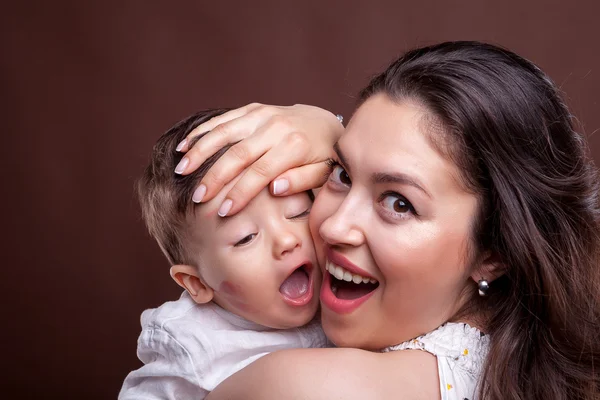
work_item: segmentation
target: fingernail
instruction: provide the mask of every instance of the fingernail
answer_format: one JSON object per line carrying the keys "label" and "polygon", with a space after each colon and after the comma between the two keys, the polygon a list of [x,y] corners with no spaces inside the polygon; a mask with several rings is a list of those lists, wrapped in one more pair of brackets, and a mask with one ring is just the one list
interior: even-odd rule
{"label": "fingernail", "polygon": [[183,140],[177,145],[176,150],[176,151],[180,152],[183,148],[187,142],[187,138]]}
{"label": "fingernail", "polygon": [[182,158],[178,165],[176,166],[175,171],[176,174],[182,174],[189,162],[189,160],[187,157],[183,157],[185,158]]}
{"label": "fingernail", "polygon": [[289,183],[287,179],[281,179],[275,180],[273,183],[273,194],[277,195],[280,194],[285,193],[289,188]]}
{"label": "fingernail", "polygon": [[205,195],[207,190],[206,186],[203,184],[201,184],[194,192],[192,197],[192,201],[195,203],[200,203]]}
{"label": "fingernail", "polygon": [[231,210],[233,202],[229,199],[226,199],[222,204],[219,209],[217,214],[221,217],[222,217],[226,216],[229,211]]}

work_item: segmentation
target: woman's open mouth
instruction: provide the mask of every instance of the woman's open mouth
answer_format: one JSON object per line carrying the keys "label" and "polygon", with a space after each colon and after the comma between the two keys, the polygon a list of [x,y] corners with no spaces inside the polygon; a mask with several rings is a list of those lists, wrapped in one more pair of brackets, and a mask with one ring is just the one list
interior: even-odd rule
{"label": "woman's open mouth", "polygon": [[337,265],[328,260],[325,267],[326,271],[332,275],[330,286],[333,293],[338,299],[347,300],[353,300],[364,296],[376,289],[379,284],[375,279],[352,273]]}
{"label": "woman's open mouth", "polygon": [[354,273],[336,264],[329,260],[326,261],[323,283],[321,290],[321,300],[323,305],[338,313],[347,313],[351,312],[357,308],[372,295],[379,285],[379,282],[373,278]]}

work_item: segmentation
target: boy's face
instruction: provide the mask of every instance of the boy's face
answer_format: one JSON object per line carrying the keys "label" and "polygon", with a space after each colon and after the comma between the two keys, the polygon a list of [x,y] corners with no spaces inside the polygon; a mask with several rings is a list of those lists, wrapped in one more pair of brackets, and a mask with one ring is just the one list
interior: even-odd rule
{"label": "boy's face", "polygon": [[322,277],[318,266],[308,223],[308,214],[313,203],[306,193],[283,197],[273,197],[266,188],[239,213],[231,217],[218,217],[217,211],[227,192],[235,182],[231,182],[214,199],[197,207],[195,215],[191,215],[190,247],[200,269],[200,274],[205,283],[214,290],[214,301],[225,309],[246,319],[268,327],[283,329],[304,325],[314,317],[319,304],[318,296]]}

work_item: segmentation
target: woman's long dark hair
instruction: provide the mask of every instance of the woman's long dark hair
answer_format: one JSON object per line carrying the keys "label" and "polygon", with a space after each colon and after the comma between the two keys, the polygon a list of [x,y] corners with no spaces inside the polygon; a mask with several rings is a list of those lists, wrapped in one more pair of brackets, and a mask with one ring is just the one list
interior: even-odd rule
{"label": "woman's long dark hair", "polygon": [[491,346],[480,387],[480,397],[486,399],[599,399],[600,395],[600,223],[598,176],[583,137],[573,129],[572,117],[551,80],[532,63],[505,49],[477,42],[448,42],[408,52],[372,81],[361,93],[361,101],[382,92],[395,101],[416,101],[427,109],[440,127],[441,137],[432,131],[433,143],[463,171],[462,182],[480,198],[479,214],[474,225],[473,244],[475,249],[490,251],[505,268],[505,274],[491,284],[493,294],[482,301],[475,297],[471,301],[486,318],[485,328],[491,339]]}

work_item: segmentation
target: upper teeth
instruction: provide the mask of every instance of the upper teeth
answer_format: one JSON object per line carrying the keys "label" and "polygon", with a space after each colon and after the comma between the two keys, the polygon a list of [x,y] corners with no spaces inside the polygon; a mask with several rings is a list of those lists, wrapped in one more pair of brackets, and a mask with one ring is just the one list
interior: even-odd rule
{"label": "upper teeth", "polygon": [[327,260],[326,265],[326,270],[332,275],[339,280],[343,280],[349,282],[353,282],[357,284],[361,283],[374,283],[378,282],[374,279],[355,274],[352,273],[339,266],[332,263],[331,261]]}

